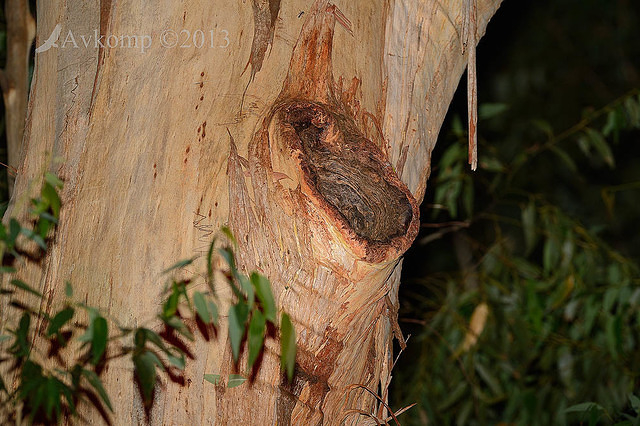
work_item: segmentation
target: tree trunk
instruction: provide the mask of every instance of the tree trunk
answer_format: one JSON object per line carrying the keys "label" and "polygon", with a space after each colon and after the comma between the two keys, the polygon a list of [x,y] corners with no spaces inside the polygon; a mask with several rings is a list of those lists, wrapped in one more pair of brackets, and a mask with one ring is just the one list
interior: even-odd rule
{"label": "tree trunk", "polygon": [[[51,311],[61,299],[66,279],[74,284],[76,297],[109,313],[124,325],[135,326],[157,313],[164,269],[180,259],[204,254],[212,232],[227,223],[239,241],[238,262],[242,270],[258,270],[271,279],[278,306],[291,315],[297,332],[298,355],[294,380],[289,384],[280,373],[278,340],[269,338],[255,380],[227,389],[225,377],[234,371],[224,320],[213,339],[193,344],[182,384],[162,377],[151,411],[145,414],[128,362],[117,361],[102,374],[115,409],[113,424],[149,422],[156,424],[329,424],[373,422],[364,413],[386,414],[369,390],[385,399],[392,368],[392,338],[396,325],[401,256],[418,232],[419,210],[430,169],[430,155],[450,101],[466,65],[460,38],[464,18],[460,1],[391,1],[372,2],[277,0],[152,2],[120,1],[67,2],[52,0],[38,3],[37,47],[47,39],[58,23],[62,25],[58,46],[37,54],[26,132],[26,156],[19,173],[9,215],[21,215],[43,172],[51,169],[65,181],[60,223],[53,247],[42,264],[21,267],[19,278],[40,287],[47,299],[42,307]],[[477,14],[480,35],[501,1],[479,0]],[[125,47],[114,39],[126,35],[148,35],[153,42],[146,49]],[[91,36],[104,34],[103,44],[84,46],[80,36]],[[202,380],[205,373],[221,374],[223,382],[216,387]],[[203,255],[191,269],[205,270]],[[227,288],[219,287],[223,300],[232,298]],[[200,47],[196,30],[203,30],[204,44]],[[5,308],[3,319],[17,315]],[[99,414],[84,414],[99,423]],[[69,30],[79,47],[69,42]]]}
{"label": "tree trunk", "polygon": [[8,184],[10,192],[14,181],[13,177],[15,168],[19,165],[27,106],[29,75],[29,60],[31,47],[35,34],[35,22],[30,12],[28,0],[6,0],[5,4],[7,54],[7,62],[4,70],[0,69],[0,89],[2,90],[5,110],[6,136],[7,140]]}

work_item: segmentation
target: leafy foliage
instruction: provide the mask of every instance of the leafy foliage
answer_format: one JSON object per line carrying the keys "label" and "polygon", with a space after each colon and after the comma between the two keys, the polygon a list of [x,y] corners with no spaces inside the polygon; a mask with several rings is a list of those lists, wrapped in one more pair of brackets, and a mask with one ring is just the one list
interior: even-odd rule
{"label": "leafy foliage", "polygon": [[[442,221],[423,225],[434,231],[422,237],[422,242],[437,245],[439,252],[458,253],[457,263],[429,273],[428,278],[416,279],[408,299],[413,301],[400,315],[422,325],[413,332],[419,334],[404,356],[417,358],[410,371],[396,371],[397,381],[415,384],[396,389],[400,401],[418,401],[416,424],[426,419],[436,424],[510,424],[545,425],[584,422],[591,424],[637,424],[639,417],[635,405],[640,368],[640,332],[640,270],[636,262],[614,250],[599,235],[599,228],[585,226],[577,216],[568,213],[548,194],[531,192],[530,177],[541,163],[554,164],[545,170],[549,175],[565,167],[579,175],[577,147],[591,167],[616,167],[612,147],[616,137],[640,128],[640,120],[636,115],[640,105],[639,91],[635,90],[599,110],[590,111],[580,122],[558,135],[547,122],[533,121],[531,134],[545,139],[520,152],[487,148],[479,160],[480,172],[472,179],[466,169],[466,136],[458,119],[452,120],[452,144],[447,147],[436,169],[431,217]],[[481,115],[488,121],[509,110],[493,106]],[[489,194],[488,198],[476,199],[476,193]],[[450,246],[443,238],[453,234]]]}
{"label": "leafy foliage", "polygon": [[[152,403],[159,370],[165,372],[169,369],[185,370],[186,356],[173,339],[148,327],[125,328],[101,313],[98,309],[73,300],[74,291],[70,282],[65,283],[65,300],[60,309],[51,315],[30,307],[21,300],[34,300],[40,307],[43,295],[21,280],[11,279],[10,288],[2,289],[0,294],[11,298],[10,303],[23,311],[16,328],[6,330],[11,335],[0,335],[0,341],[12,340],[7,350],[10,357],[2,357],[1,361],[13,361],[19,370],[17,389],[9,389],[4,379],[0,379],[0,404],[13,404],[15,420],[19,422],[26,419],[30,422],[58,422],[66,413],[75,414],[78,401],[83,399],[96,405],[95,395],[106,409],[113,412],[113,406],[100,377],[103,367],[115,357],[131,356],[134,376],[139,385],[143,401],[148,409]],[[236,297],[230,309],[229,332],[234,360],[238,363],[242,340],[248,338],[247,371],[254,367],[263,349],[268,322],[277,328],[276,307],[269,280],[256,272],[246,275],[237,270],[233,249],[225,246],[217,251],[229,268],[223,272]],[[61,205],[57,191],[63,184],[52,174],[46,174],[39,198],[31,200],[33,218],[32,227],[25,228],[15,219],[10,219],[8,227],[0,223],[0,250],[4,265],[11,265],[19,259],[40,259],[58,221]],[[218,309],[213,286],[215,238],[207,254],[207,277],[208,291],[191,291],[192,279],[170,280],[163,293],[164,300],[157,318],[168,332],[192,341],[196,338],[185,321],[187,313],[208,327],[218,327]],[[295,361],[295,334],[288,316],[283,312],[282,346],[287,355],[282,358],[282,368],[292,372]],[[195,258],[177,262],[163,273],[170,274],[192,264]],[[45,340],[51,349],[47,354],[36,352],[33,339]],[[76,359],[61,353],[73,342],[81,348]],[[227,387],[241,386],[247,379],[241,375],[230,375]],[[219,385],[220,375],[205,374],[203,380]],[[221,232],[235,247],[236,241],[226,227]],[[15,273],[13,266],[2,266],[1,273]],[[34,243],[38,249],[29,251],[22,247],[29,242]],[[110,325],[120,332],[110,336]],[[34,327],[33,320],[47,327]],[[59,364],[58,369],[49,366]]]}

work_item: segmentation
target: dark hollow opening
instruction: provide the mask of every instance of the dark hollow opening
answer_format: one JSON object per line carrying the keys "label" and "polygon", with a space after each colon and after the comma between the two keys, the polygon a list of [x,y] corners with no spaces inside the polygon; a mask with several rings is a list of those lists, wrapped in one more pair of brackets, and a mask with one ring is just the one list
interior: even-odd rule
{"label": "dark hollow opening", "polygon": [[[290,108],[285,119],[293,128],[298,136],[305,159],[303,169],[319,192],[343,217],[357,235],[371,242],[387,243],[394,238],[405,234],[412,219],[412,207],[404,192],[384,179],[383,172],[383,165],[370,151],[371,143],[364,138],[347,119],[337,114],[333,114],[324,107],[315,103]],[[332,124],[342,137],[326,143]]]}

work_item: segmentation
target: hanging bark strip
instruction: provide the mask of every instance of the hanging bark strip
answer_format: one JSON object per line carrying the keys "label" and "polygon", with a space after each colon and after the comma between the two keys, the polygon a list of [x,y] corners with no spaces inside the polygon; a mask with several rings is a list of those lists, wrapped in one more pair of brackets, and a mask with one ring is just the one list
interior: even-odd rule
{"label": "hanging bark strip", "polygon": [[268,47],[272,46],[275,30],[276,21],[279,13],[281,0],[253,0],[254,32],[250,56],[243,72],[244,73],[250,65],[251,67],[249,79],[245,88],[241,102],[241,110],[244,103],[244,97],[249,86],[254,79],[256,74],[261,70],[262,66]]}
{"label": "hanging bark strip", "polygon": [[466,0],[465,7],[465,21],[463,39],[463,51],[466,46],[467,54],[467,75],[468,79],[467,90],[468,101],[469,139],[469,162],[471,169],[475,171],[477,167],[477,85],[476,62],[477,30],[477,0]]}

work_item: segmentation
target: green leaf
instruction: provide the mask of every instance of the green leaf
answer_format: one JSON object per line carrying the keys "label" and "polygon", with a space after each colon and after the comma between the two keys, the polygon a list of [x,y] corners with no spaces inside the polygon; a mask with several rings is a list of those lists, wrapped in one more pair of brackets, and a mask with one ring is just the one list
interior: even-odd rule
{"label": "green leaf", "polygon": [[636,414],[640,415],[640,398],[639,398],[633,394],[629,394],[629,400],[632,407]]}
{"label": "green leaf", "polygon": [[58,194],[56,190],[51,184],[46,183],[42,186],[41,195],[43,199],[50,207],[54,217],[59,217],[59,213],[61,206],[61,201]]}
{"label": "green leaf", "polygon": [[45,235],[44,236],[37,233],[29,229],[23,228],[21,231],[25,236],[37,244],[43,251],[47,251],[47,246],[45,241],[44,238],[46,235],[46,232],[48,232],[48,226],[47,224],[47,228],[42,231]]}
{"label": "green leaf", "polygon": [[[65,398],[71,414],[76,414],[76,409],[73,396],[73,392],[71,388],[67,385],[58,379],[54,378],[58,383],[58,386],[62,394]],[[59,419],[61,413],[57,413],[57,418]]]}
{"label": "green leaf", "polygon": [[617,140],[618,135],[619,131],[624,125],[624,117],[621,112],[620,108],[616,108],[608,113],[606,123],[602,129],[602,133],[605,137],[609,137],[612,133],[614,135],[614,139]]}
{"label": "green leaf", "polygon": [[456,136],[459,138],[465,137],[466,133],[465,129],[463,128],[462,121],[459,115],[455,114],[453,117],[451,124],[451,130],[454,136]]}
{"label": "green leaf", "polygon": [[486,155],[482,155],[479,160],[480,164],[480,168],[489,172],[498,173],[502,173],[505,169],[504,164],[497,158],[492,156]]}
{"label": "green leaf", "polygon": [[180,334],[192,342],[194,340],[194,336],[189,329],[180,318],[174,316],[172,317],[163,319],[166,325],[173,329]]}
{"label": "green leaf", "polygon": [[219,374],[204,374],[204,377],[203,375],[204,380],[215,385],[218,385],[221,377]]}
{"label": "green leaf", "polygon": [[621,350],[622,342],[622,320],[621,316],[617,315],[615,316],[611,316],[607,318],[606,325],[606,335],[608,348],[610,352],[614,359],[618,358]]}
{"label": "green leaf", "polygon": [[296,353],[296,341],[295,330],[288,314],[282,312],[281,319],[281,367],[286,371],[289,382],[291,381],[294,373]]}
{"label": "green leaf", "polygon": [[82,369],[82,374],[96,392],[102,401],[109,410],[113,413],[113,409],[108,395],[104,388],[101,380],[95,372],[86,369]]}
{"label": "green leaf", "polygon": [[460,381],[457,385],[456,388],[449,392],[448,394],[437,407],[438,411],[443,411],[448,409],[458,402],[465,394],[468,388],[468,384],[464,381]]}
{"label": "green leaf", "polygon": [[175,353],[175,354],[170,351],[166,355],[168,360],[170,364],[180,370],[184,370],[186,365],[186,361],[184,353],[180,349],[176,347],[171,348]]}
{"label": "green leaf", "polygon": [[15,242],[15,241],[17,237],[20,233],[22,228],[21,228],[20,224],[15,218],[11,218],[9,224],[9,232],[8,241],[12,243]]}
{"label": "green leaf", "polygon": [[606,410],[598,404],[594,402],[585,402],[583,403],[575,404],[565,409],[566,413],[576,412],[577,413],[585,413],[591,411],[592,409],[596,409],[603,412]]}
{"label": "green leaf", "polygon": [[155,370],[157,357],[152,353],[148,351],[145,351],[141,353],[136,353],[133,355],[134,369],[134,373],[141,387],[143,399],[146,406],[151,402],[157,378],[156,369]]}
{"label": "green leaf", "polygon": [[464,182],[462,193],[462,200],[466,215],[470,218],[473,216],[474,196],[474,188],[473,184],[472,179],[466,176]]}
{"label": "green leaf", "polygon": [[52,173],[48,172],[46,172],[44,177],[46,182],[55,188],[63,188],[63,181],[58,178],[57,176]]}
{"label": "green leaf", "polygon": [[43,219],[39,222],[47,222],[51,225],[59,224],[58,223],[58,219],[54,216],[46,212],[43,212],[38,215],[40,219]]}
{"label": "green leaf", "polygon": [[248,277],[242,274],[238,274],[237,279],[240,284],[241,289],[244,291],[248,305],[249,310],[252,310],[255,300],[255,291],[253,286]]}
{"label": "green leaf", "polygon": [[175,282],[176,290],[180,296],[181,295],[182,295],[187,304],[189,310],[194,314],[193,309],[189,296],[186,291],[187,287],[187,282],[185,281],[181,281],[176,283]]}
{"label": "green leaf", "polygon": [[558,242],[552,237],[546,239],[543,249],[543,267],[545,274],[551,273],[554,268],[557,264],[559,260],[560,256],[560,248]]}
{"label": "green leaf", "polygon": [[[29,355],[30,347],[28,336],[29,332],[30,324],[31,319],[30,314],[25,312],[21,317],[18,327],[14,332],[15,338],[13,345],[8,350],[18,358],[25,357]],[[23,370],[24,373],[24,367]]]}
{"label": "green leaf", "polygon": [[214,279],[213,268],[213,259],[212,259],[216,241],[214,238],[210,245],[208,250],[206,259],[207,263],[207,283],[212,293],[214,292],[213,277]]}
{"label": "green leaf", "polygon": [[170,363],[177,368],[183,370],[185,366],[185,358],[183,352],[178,348],[174,346],[167,347],[160,336],[155,332],[151,330],[145,328],[141,328],[140,332],[144,334],[144,341],[148,341],[152,343],[162,351],[167,357]]}
{"label": "green leaf", "polygon": [[93,340],[94,325],[93,323],[97,317],[101,316],[99,312],[96,308],[86,307],[89,315],[89,325],[86,330],[85,333],[78,338],[78,341],[86,343]]}
{"label": "green leaf", "polygon": [[230,274],[232,278],[228,282],[234,293],[237,298],[241,299],[245,297],[245,296],[242,292],[237,286],[234,281],[238,276],[239,274],[235,264],[235,261],[233,253],[230,248],[222,248],[217,250],[218,252],[228,265],[230,269]]}
{"label": "green leaf", "polygon": [[577,166],[576,164],[569,154],[565,153],[567,152],[555,145],[551,145],[550,149],[567,167],[567,169],[573,173],[577,172]]}
{"label": "green leaf", "polygon": [[32,288],[22,281],[18,279],[14,279],[10,281],[11,284],[21,289],[39,297],[43,297],[41,293],[33,289]]}
{"label": "green leaf", "polygon": [[609,287],[605,292],[603,299],[602,307],[603,311],[609,313],[612,309],[618,297],[619,289],[615,287]]}
{"label": "green leaf", "polygon": [[234,362],[238,362],[240,347],[245,331],[245,325],[248,315],[248,307],[244,302],[240,301],[235,305],[231,306],[229,310],[229,334]]}
{"label": "green leaf", "polygon": [[213,320],[212,314],[209,310],[207,302],[203,294],[199,292],[194,292],[193,299],[197,315],[205,324],[211,324]]}
{"label": "green leaf", "polygon": [[531,121],[533,125],[544,133],[550,141],[553,137],[553,129],[549,122],[545,120],[539,119],[535,119]]}
{"label": "green leaf", "polygon": [[61,397],[64,396],[69,404],[69,407],[72,413],[76,411],[74,405],[71,391],[68,386],[55,377],[48,377],[44,383],[44,395],[44,407],[46,418],[50,421],[59,421],[62,413],[62,404]]}
{"label": "green leaf", "polygon": [[452,167],[453,165],[461,162],[466,154],[463,150],[461,144],[457,143],[447,148],[444,153],[439,163],[439,166],[441,170],[441,173],[445,173],[446,169]]}
{"label": "green leaf", "polygon": [[478,118],[481,120],[492,118],[499,115],[503,113],[509,109],[509,105],[502,103],[484,103],[478,106]]}
{"label": "green leaf", "polygon": [[7,335],[0,335],[0,343],[5,341],[11,339],[11,336]]}
{"label": "green leaf", "polygon": [[253,271],[250,278],[252,284],[255,288],[258,299],[259,300],[266,319],[275,325],[277,317],[276,316],[277,312],[275,302],[272,291],[270,281],[265,277]]}
{"label": "green leaf", "polygon": [[217,325],[219,316],[218,311],[218,309],[215,303],[211,300],[207,300],[208,309],[211,314],[213,323],[215,325]]}
{"label": "green leaf", "polygon": [[135,335],[136,349],[140,349],[145,347],[147,341],[153,342],[157,346],[164,351],[164,344],[161,339],[159,335],[155,332],[149,329],[145,328],[137,328]]}
{"label": "green leaf", "polygon": [[640,126],[640,103],[636,102],[633,98],[634,97],[630,97],[625,100],[624,104],[625,108],[629,121],[630,127],[636,127]]}
{"label": "green leaf", "polygon": [[492,391],[496,397],[502,396],[504,392],[497,377],[495,377],[490,369],[485,367],[478,362],[475,365],[476,370],[480,376],[489,387]]}
{"label": "green leaf", "polygon": [[65,284],[65,294],[67,298],[69,298],[73,297],[73,289],[71,283],[68,281],[66,281]]}
{"label": "green leaf", "polygon": [[537,241],[536,222],[536,208],[535,203],[532,198],[527,205],[522,208],[521,214],[521,218],[523,229],[526,251],[527,256],[533,249]]}
{"label": "green leaf", "polygon": [[91,343],[91,364],[96,365],[99,363],[106,349],[108,337],[108,325],[106,320],[103,316],[99,316],[94,319],[92,323],[93,327],[93,331]]}
{"label": "green leaf", "polygon": [[165,302],[163,306],[163,311],[162,313],[163,317],[168,318],[173,316],[176,314],[179,303],[179,297],[180,295],[174,283],[173,287],[172,292]]}
{"label": "green leaf", "polygon": [[72,307],[68,307],[63,310],[57,313],[51,320],[47,329],[47,338],[57,334],[59,339],[64,346],[64,342],[65,343],[62,339],[62,337],[59,332],[60,328],[61,328],[74,316],[75,311]]}
{"label": "green leaf", "polygon": [[15,273],[16,271],[17,270],[13,267],[5,266],[1,266],[0,269],[0,274],[5,273]]}
{"label": "green leaf", "polygon": [[[33,361],[27,360],[24,364],[20,375],[21,381],[18,391],[19,399],[25,400],[28,395],[33,393],[40,385],[44,384],[45,379],[42,374],[42,367]],[[37,410],[37,407],[32,407],[33,410]]]}
{"label": "green leaf", "polygon": [[230,374],[228,383],[227,387],[229,388],[233,388],[239,386],[244,383],[247,379],[244,377],[240,375],[234,374]]}
{"label": "green leaf", "polygon": [[182,260],[174,264],[170,267],[166,269],[161,273],[166,274],[174,270],[182,268],[192,264],[195,259],[196,258],[192,258],[188,259]]}
{"label": "green leaf", "polygon": [[585,131],[586,134],[592,147],[594,147],[601,157],[611,168],[615,168],[615,161],[612,153],[610,148],[603,135],[599,132],[595,130],[590,128],[586,128]]}
{"label": "green leaf", "polygon": [[236,269],[235,262],[233,252],[228,248],[221,248],[217,250],[219,251],[218,252],[225,261],[232,271],[232,274],[236,275],[235,274]]}
{"label": "green leaf", "polygon": [[262,350],[264,341],[264,336],[266,328],[266,320],[264,315],[257,309],[253,312],[249,327],[248,340],[249,352],[247,365],[247,369],[250,371]]}
{"label": "green leaf", "polygon": [[238,245],[237,241],[233,235],[232,231],[227,226],[223,226],[222,225],[221,230],[226,237],[231,241],[235,248],[236,246],[236,249]]}

